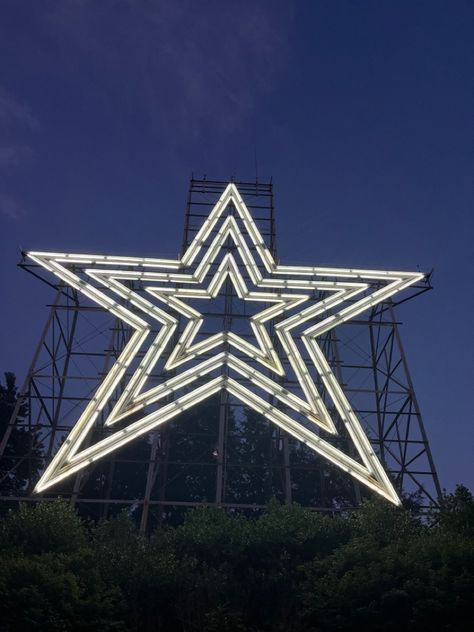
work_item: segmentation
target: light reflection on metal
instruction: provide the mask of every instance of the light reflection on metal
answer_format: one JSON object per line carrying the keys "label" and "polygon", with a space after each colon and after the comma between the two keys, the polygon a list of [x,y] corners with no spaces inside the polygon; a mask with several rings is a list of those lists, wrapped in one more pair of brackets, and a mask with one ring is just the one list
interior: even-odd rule
{"label": "light reflection on metal", "polygon": [[[41,492],[134,439],[147,433],[223,389],[393,503],[399,504],[400,500],[318,344],[318,337],[422,279],[421,273],[278,265],[274,260],[235,185],[230,183],[180,260],[61,253],[31,252],[27,256],[63,281],[130,326],[134,333],[37,484],[35,491]],[[210,300],[216,297],[228,279],[241,301],[271,304],[249,318],[257,346],[231,331],[224,331],[195,342],[203,323],[203,315],[186,301]],[[101,413],[157,323],[159,329],[105,421],[106,426],[111,427],[148,406],[168,400],[156,409],[89,446],[81,448]],[[360,463],[321,437],[321,431],[334,436],[337,430],[299,348],[298,343],[306,350],[356,449]],[[267,331],[266,323],[276,320],[274,330],[301,388],[303,398],[287,390],[280,383],[254,367],[255,362],[271,373],[284,377],[284,369]],[[166,350],[170,351],[163,369],[175,373],[162,383],[145,391],[147,380]],[[313,431],[257,394],[256,389],[275,398],[287,408],[309,421]],[[250,290],[233,254],[225,248],[231,239],[248,279],[255,289]],[[141,282],[150,300],[126,285],[127,281]],[[178,318],[187,321],[174,348],[170,348],[178,327]],[[236,214],[227,216],[217,230],[217,224],[231,203]],[[83,266],[87,281],[70,269],[70,265]],[[314,303],[314,292],[327,292],[328,296]],[[218,261],[222,249],[227,253]],[[122,305],[125,300],[134,310]],[[236,216],[245,230],[240,230]],[[210,272],[217,261],[217,271]],[[376,290],[369,293],[376,281]],[[107,292],[118,297],[115,301]],[[243,377],[250,386],[242,384]]]}

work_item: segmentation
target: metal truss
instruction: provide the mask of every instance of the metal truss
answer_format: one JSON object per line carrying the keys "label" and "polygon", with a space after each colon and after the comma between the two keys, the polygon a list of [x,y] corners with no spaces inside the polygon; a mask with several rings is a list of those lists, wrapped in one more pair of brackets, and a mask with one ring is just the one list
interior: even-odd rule
{"label": "metal truss", "polygon": [[[134,510],[143,531],[164,520],[177,520],[186,507],[214,505],[245,512],[260,510],[273,496],[283,503],[297,502],[315,510],[331,512],[355,508],[368,493],[365,488],[237,399],[229,391],[221,390],[211,399],[108,456],[39,496],[32,492],[39,476],[64,441],[77,419],[133,335],[133,328],[89,301],[69,286],[51,283],[36,264],[24,259],[19,266],[53,286],[56,296],[15,409],[0,446],[0,499],[9,505],[20,500],[34,501],[67,498],[85,514],[96,518],[105,517],[125,508]],[[422,512],[438,501],[440,486],[400,337],[394,299],[389,298],[362,315],[323,334],[319,341],[323,354],[362,423],[373,448],[400,496],[415,499]],[[245,324],[250,319],[229,277],[224,282],[219,298],[205,307],[206,325],[218,331],[235,331],[242,340],[253,338]],[[184,254],[226,187],[227,182],[191,179],[187,202],[182,249]],[[275,219],[272,183],[238,182],[238,188],[273,258],[277,260]],[[279,381],[288,392],[296,392],[297,384],[287,359],[280,376],[268,365],[268,377]],[[103,423],[121,397],[119,388],[101,412],[92,442],[108,436]],[[15,434],[28,433],[31,449],[12,455]],[[403,296],[403,301],[430,289],[429,279],[417,282]],[[27,462],[30,475],[20,488],[8,484]],[[351,444],[341,431],[334,443],[351,455]],[[272,321],[268,327],[274,349],[282,345]],[[322,398],[332,418],[338,419],[337,411],[326,395]],[[284,412],[285,406],[270,394],[267,402]],[[230,254],[236,249],[235,241],[229,238],[225,247]],[[159,385],[164,379],[158,371],[149,377]],[[179,319],[175,339],[181,334],[186,324]],[[129,287],[138,292],[144,289],[135,280]],[[312,360],[307,352],[302,359],[309,364]],[[335,422],[339,432],[343,429],[341,420]],[[131,371],[123,375],[123,388]],[[316,385],[324,392],[321,380]]]}

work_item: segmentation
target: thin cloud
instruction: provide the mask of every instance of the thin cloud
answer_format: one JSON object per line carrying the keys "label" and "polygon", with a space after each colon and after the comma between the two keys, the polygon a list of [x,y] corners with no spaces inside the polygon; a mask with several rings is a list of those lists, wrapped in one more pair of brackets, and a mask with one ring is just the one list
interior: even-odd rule
{"label": "thin cloud", "polygon": [[5,169],[5,170],[18,167],[31,160],[34,153],[31,147],[25,144],[16,144],[14,145],[0,146],[0,170]]}
{"label": "thin cloud", "polygon": [[39,129],[39,122],[32,112],[29,106],[15,98],[12,94],[8,93],[0,87],[0,129],[2,133],[0,143],[0,175],[3,170],[19,167],[30,160],[34,153],[30,142],[31,134]]}
{"label": "thin cloud", "polygon": [[21,221],[26,217],[27,213],[25,208],[21,202],[15,197],[11,195],[4,193],[0,193],[0,214],[5,217],[17,221]]}
{"label": "thin cloud", "polygon": [[288,63],[287,27],[271,3],[243,0],[238,4],[228,2],[208,1],[202,5],[191,0],[159,1],[151,3],[140,3],[133,0],[111,1],[99,4],[94,0],[63,0],[50,2],[47,14],[47,28],[61,53],[63,62],[73,67],[88,62],[105,89],[133,109],[144,109],[151,121],[177,128],[187,134],[201,134],[211,127],[224,131],[233,131],[242,127],[254,109],[258,99],[272,88],[278,74]]}
{"label": "thin cloud", "polygon": [[[0,89],[0,129],[2,133],[2,138],[0,142],[0,177],[7,187],[8,177],[13,171],[23,167],[30,162],[35,154],[29,140],[31,133],[39,129],[39,123],[29,107],[4,90]],[[15,194],[2,190],[0,194],[0,215],[11,220],[20,221],[26,217],[27,213],[24,204]]]}
{"label": "thin cloud", "polygon": [[37,130],[39,126],[39,122],[33,114],[30,108],[16,99],[11,95],[0,90],[0,125],[5,129],[12,128],[10,127],[24,126],[31,130]]}

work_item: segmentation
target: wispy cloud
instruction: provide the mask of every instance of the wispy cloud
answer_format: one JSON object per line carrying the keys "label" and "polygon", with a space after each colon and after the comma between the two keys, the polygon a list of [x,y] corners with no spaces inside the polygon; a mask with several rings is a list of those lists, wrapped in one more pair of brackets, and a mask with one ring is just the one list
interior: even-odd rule
{"label": "wispy cloud", "polygon": [[20,102],[11,95],[1,90],[0,91],[0,126],[5,129],[20,125],[25,126],[31,130],[36,130],[39,126],[39,122],[33,114],[28,106]]}
{"label": "wispy cloud", "polygon": [[15,168],[20,166],[31,159],[34,154],[33,150],[29,145],[23,144],[12,144],[14,145],[0,146],[0,171]]}
{"label": "wispy cloud", "polygon": [[25,208],[21,202],[15,196],[0,192],[0,214],[5,217],[17,221],[21,221],[26,217],[27,213]]}
{"label": "wispy cloud", "polygon": [[242,0],[238,3],[212,0],[198,3],[193,0],[138,2],[134,0],[111,0],[100,4],[94,0],[50,0],[47,16],[49,30],[64,58],[72,64],[88,62],[108,90],[137,110],[145,108],[147,115],[154,121],[179,128],[183,133],[200,134],[210,127],[226,131],[238,129],[245,123],[262,94],[270,90],[277,76],[288,60],[287,27],[273,4],[258,0]]}
{"label": "wispy cloud", "polygon": [[[13,171],[26,165],[32,159],[34,152],[29,140],[32,132],[39,129],[39,123],[29,107],[9,93],[0,89],[0,129],[1,133],[0,148],[0,177],[2,181],[3,187],[8,187],[8,177]],[[0,193],[0,214],[4,217],[20,222],[26,215],[26,209],[22,201],[12,192],[6,192],[4,188]]]}

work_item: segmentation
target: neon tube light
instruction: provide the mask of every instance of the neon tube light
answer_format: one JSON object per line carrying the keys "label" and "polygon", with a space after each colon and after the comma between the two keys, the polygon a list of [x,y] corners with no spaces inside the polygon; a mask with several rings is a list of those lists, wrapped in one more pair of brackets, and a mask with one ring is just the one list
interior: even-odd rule
{"label": "neon tube light", "polygon": [[[421,273],[277,265],[235,185],[230,182],[180,260],[65,253],[29,252],[31,259],[132,328],[132,336],[43,474],[34,491],[42,492],[97,460],[156,428],[212,395],[224,389],[374,491],[396,504],[400,501],[350,404],[318,344],[318,338],[331,329],[348,321],[422,279]],[[226,280],[231,283],[239,300],[266,305],[248,320],[257,345],[228,330],[213,334],[201,340],[204,315],[188,301],[196,301],[199,306],[219,295]],[[320,376],[362,463],[342,452],[321,436],[321,431],[336,436],[337,429],[312,377],[312,372]],[[103,423],[112,429],[111,435],[86,448],[83,444],[140,351],[143,356]],[[284,366],[268,335],[267,324],[276,319],[274,330],[289,364],[301,388],[302,397],[286,389],[272,375],[285,379]],[[147,388],[148,379],[160,360],[164,362],[164,371],[174,371],[160,385]],[[142,282],[147,297],[125,285],[125,281]],[[288,410],[283,412],[264,399],[270,397],[280,401]],[[292,413],[305,416],[314,432],[292,417]],[[136,416],[152,403],[158,408],[136,420]],[[311,367],[306,365],[300,350],[304,348],[311,359]],[[135,420],[117,430],[117,422],[124,422],[133,414]],[[174,345],[180,319],[185,324]],[[230,238],[235,247],[231,253],[225,248]],[[158,332],[150,343],[150,331],[158,326]],[[234,214],[225,215],[231,206]],[[316,300],[315,292],[324,295]]]}

